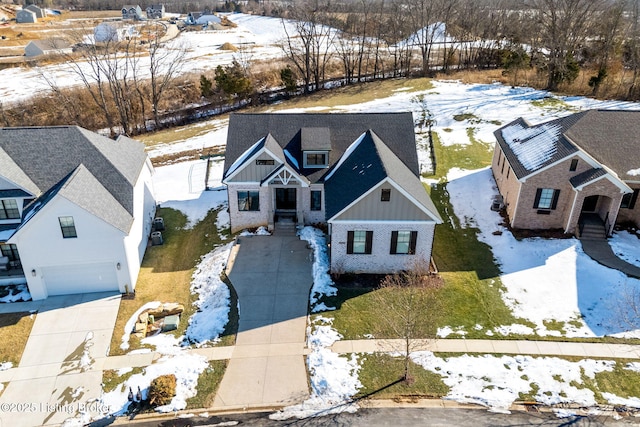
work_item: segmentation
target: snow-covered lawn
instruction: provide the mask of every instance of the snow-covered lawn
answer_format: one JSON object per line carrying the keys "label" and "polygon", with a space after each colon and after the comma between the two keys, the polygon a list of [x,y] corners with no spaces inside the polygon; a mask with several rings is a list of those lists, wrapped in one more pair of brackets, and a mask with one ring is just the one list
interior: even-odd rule
{"label": "snow-covered lawn", "polygon": [[[499,214],[489,209],[492,197],[497,191],[489,169],[449,176],[447,187],[454,210],[461,223],[480,230],[479,239],[491,246],[493,253],[502,271],[501,280],[505,288],[503,298],[516,316],[534,322],[537,335],[561,335],[560,331],[547,329],[545,322],[556,321],[565,323],[564,335],[572,337],[587,337],[620,334],[635,335],[634,331],[627,332],[628,325],[624,325],[618,311],[623,308],[622,299],[629,288],[639,289],[640,281],[603,266],[585,255],[578,239],[554,239],[532,238],[519,241],[501,224],[502,220]],[[626,243],[625,250],[628,257],[640,259],[640,241],[633,245],[631,239],[638,239],[624,232],[618,234],[615,240],[618,247]],[[528,332],[519,326],[518,333]]]}

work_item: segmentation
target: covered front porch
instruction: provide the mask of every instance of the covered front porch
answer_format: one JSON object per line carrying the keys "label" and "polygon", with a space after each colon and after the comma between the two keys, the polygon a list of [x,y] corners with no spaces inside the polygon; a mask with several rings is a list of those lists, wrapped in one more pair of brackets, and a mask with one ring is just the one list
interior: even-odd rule
{"label": "covered front porch", "polygon": [[19,284],[26,284],[26,278],[22,266],[16,245],[8,244],[5,242],[0,242],[0,285]]}
{"label": "covered front porch", "polygon": [[272,175],[263,181],[262,186],[268,187],[269,192],[268,227],[269,231],[273,231],[276,223],[280,221],[291,222],[298,225],[304,225],[305,221],[304,208],[305,190],[308,194],[309,183],[306,179],[284,165],[283,167],[276,169]]}

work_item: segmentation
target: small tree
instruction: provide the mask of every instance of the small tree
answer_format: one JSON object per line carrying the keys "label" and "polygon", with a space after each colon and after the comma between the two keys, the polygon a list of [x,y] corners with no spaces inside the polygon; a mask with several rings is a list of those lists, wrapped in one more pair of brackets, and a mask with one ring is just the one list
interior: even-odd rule
{"label": "small tree", "polygon": [[218,88],[231,97],[236,97],[239,99],[244,99],[250,95],[253,89],[251,81],[247,76],[243,67],[238,62],[234,60],[231,65],[224,67],[218,66],[215,71],[215,81]]}
{"label": "small tree", "polygon": [[521,45],[513,45],[503,52],[502,64],[504,68],[504,74],[509,74],[512,78],[512,86],[518,85],[518,70],[524,70],[529,67],[530,61],[530,57]]}
{"label": "small tree", "polygon": [[411,353],[424,346],[427,342],[436,338],[437,325],[443,314],[443,306],[440,296],[440,292],[443,283],[441,277],[429,273],[427,267],[424,262],[420,263],[415,262],[408,270],[395,274],[386,276],[381,283],[380,288],[373,295],[376,307],[380,312],[377,335],[400,339],[401,344],[394,350],[403,354],[404,360],[404,370],[402,378],[406,381],[410,381]]}
{"label": "small tree", "polygon": [[291,94],[297,90],[297,83],[293,71],[288,64],[287,67],[280,70],[280,77],[283,84],[287,93],[287,94]]}
{"label": "small tree", "polygon": [[213,93],[212,86],[213,88],[213,82],[204,75],[200,75],[200,86],[201,96],[206,98],[207,97],[211,96]]}
{"label": "small tree", "polygon": [[172,373],[167,375],[163,375],[153,379],[150,385],[148,398],[150,405],[155,406],[168,405],[176,394],[176,376]]}

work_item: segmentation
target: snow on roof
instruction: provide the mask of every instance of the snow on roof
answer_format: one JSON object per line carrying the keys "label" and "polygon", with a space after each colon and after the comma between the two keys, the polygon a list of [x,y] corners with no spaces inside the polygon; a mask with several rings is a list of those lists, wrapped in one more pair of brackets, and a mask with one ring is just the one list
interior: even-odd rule
{"label": "snow on roof", "polygon": [[360,135],[347,149],[333,169],[327,175],[324,180],[326,181],[330,179],[331,177],[340,167],[344,162],[353,152],[363,140],[366,134],[366,132]]}
{"label": "snow on roof", "polygon": [[634,169],[627,171],[627,174],[632,176],[636,176],[640,175],[640,168],[636,168],[638,169]]}
{"label": "snow on roof", "polygon": [[514,123],[513,125],[503,128],[501,132],[505,141],[517,157],[521,164],[528,170],[535,170],[553,157],[557,150],[557,144],[561,131],[561,126],[556,124],[545,124],[534,127],[524,127],[519,123]]}

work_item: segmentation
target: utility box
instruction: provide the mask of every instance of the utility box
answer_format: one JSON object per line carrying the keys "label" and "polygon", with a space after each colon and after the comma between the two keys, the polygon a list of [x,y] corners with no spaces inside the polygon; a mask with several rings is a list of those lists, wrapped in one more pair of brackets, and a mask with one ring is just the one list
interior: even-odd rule
{"label": "utility box", "polygon": [[165,230],[165,228],[164,221],[162,217],[156,217],[153,221],[153,227],[154,231],[161,231]]}
{"label": "utility box", "polygon": [[163,332],[171,331],[177,329],[179,325],[180,319],[179,315],[171,315],[165,317],[163,322],[162,331]]}
{"label": "utility box", "polygon": [[163,243],[163,239],[162,234],[160,231],[156,231],[151,233],[151,241],[153,246],[160,245],[164,244]]}

